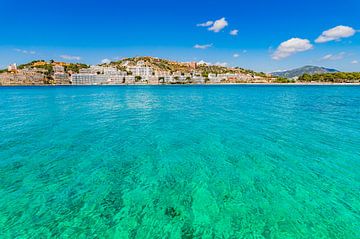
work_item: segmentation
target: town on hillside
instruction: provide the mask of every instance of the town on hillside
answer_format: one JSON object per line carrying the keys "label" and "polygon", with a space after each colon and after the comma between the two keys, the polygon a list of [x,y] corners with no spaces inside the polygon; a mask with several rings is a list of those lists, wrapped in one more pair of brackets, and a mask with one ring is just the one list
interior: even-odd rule
{"label": "town on hillside", "polygon": [[123,59],[119,61],[90,66],[85,64],[38,60],[25,64],[20,65],[14,64],[9,65],[7,69],[0,70],[0,86],[33,85],[148,85],[193,84],[233,84],[256,83],[345,83],[360,84],[360,72],[340,72],[335,70],[312,66],[307,66],[302,68],[281,72],[276,72],[269,74],[261,73],[237,67],[228,67],[208,64],[204,62],[178,62],[152,57],[135,57]]}
{"label": "town on hillside", "polygon": [[191,62],[187,63],[171,61],[150,57],[139,57],[135,58],[130,58],[115,62],[105,64],[88,66],[84,64],[70,63],[51,61],[34,61],[30,63],[18,66],[15,64],[10,65],[7,70],[3,70],[0,74],[0,85],[137,85],[135,84],[144,85],[149,84],[153,85],[166,84],[203,84],[268,83],[274,82],[277,78],[263,73],[258,73],[248,70],[219,66],[209,65],[205,63],[199,63]]}

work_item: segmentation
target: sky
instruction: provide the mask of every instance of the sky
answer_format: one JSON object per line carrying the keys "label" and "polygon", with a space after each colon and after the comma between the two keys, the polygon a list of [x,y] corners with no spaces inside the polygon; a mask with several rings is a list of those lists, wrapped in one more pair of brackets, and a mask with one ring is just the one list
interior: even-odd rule
{"label": "sky", "polygon": [[300,1],[282,0],[242,0],[234,1],[224,0],[190,1],[148,0],[124,1],[120,0],[84,1],[66,0],[60,1],[36,0],[30,1],[20,0],[16,1],[0,0],[1,11],[0,18],[0,68],[5,68],[8,64],[15,63],[19,64],[38,59],[77,62],[92,64],[117,60],[125,57],[142,56],[151,56],[180,61],[192,61],[231,66],[237,66],[258,71],[267,72],[290,69],[308,65],[314,65],[335,68],[342,71],[360,71],[360,0],[304,0]]}

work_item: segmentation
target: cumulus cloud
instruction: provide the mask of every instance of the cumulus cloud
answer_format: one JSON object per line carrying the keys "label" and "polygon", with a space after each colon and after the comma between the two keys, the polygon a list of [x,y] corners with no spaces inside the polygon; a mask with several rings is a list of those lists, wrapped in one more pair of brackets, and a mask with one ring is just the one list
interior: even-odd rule
{"label": "cumulus cloud", "polygon": [[237,29],[233,29],[235,30],[230,31],[230,35],[235,36],[237,36],[239,31]]}
{"label": "cumulus cloud", "polygon": [[111,63],[111,60],[106,58],[102,60],[101,63],[103,64],[107,64]]}
{"label": "cumulus cloud", "polygon": [[330,54],[325,55],[322,59],[325,60],[340,60],[344,58],[346,54],[345,52],[340,52],[342,53],[334,54],[336,55]]}
{"label": "cumulus cloud", "polygon": [[272,56],[272,59],[277,60],[283,59],[288,57],[299,52],[302,52],[307,51],[313,48],[313,46],[310,42],[310,41],[306,39],[296,38],[292,38],[282,43],[281,43],[277,49]]}
{"label": "cumulus cloud", "polygon": [[214,21],[210,20],[206,22],[198,24],[195,26],[202,27],[208,27],[208,30],[211,31],[215,32],[215,33],[219,32],[223,29],[228,26],[228,22],[226,21],[225,17],[222,18]]}
{"label": "cumulus cloud", "polygon": [[194,48],[199,49],[207,49],[213,46],[213,44],[203,44],[205,45],[196,44],[194,47]]}
{"label": "cumulus cloud", "polygon": [[17,52],[19,52],[25,54],[29,54],[33,55],[37,53],[36,52],[31,50],[16,49],[13,49]]}
{"label": "cumulus cloud", "polygon": [[240,55],[237,53],[233,54],[234,59],[235,58],[238,58]]}
{"label": "cumulus cloud", "polygon": [[356,31],[351,27],[345,26],[339,25],[341,26],[338,26],[323,32],[315,41],[317,43],[324,43],[326,42],[339,40],[343,38],[347,38],[352,36],[355,35]]}
{"label": "cumulus cloud", "polygon": [[350,63],[353,64],[357,64],[360,63],[356,60],[354,60]]}
{"label": "cumulus cloud", "polygon": [[208,27],[213,25],[215,23],[212,21],[208,21],[204,23],[197,24],[198,27]]}
{"label": "cumulus cloud", "polygon": [[81,57],[77,56],[67,55],[61,55],[60,57],[65,60],[81,60]]}
{"label": "cumulus cloud", "polygon": [[223,29],[228,26],[228,23],[224,17],[220,19],[215,21],[213,25],[207,30],[212,31],[216,33],[221,31]]}

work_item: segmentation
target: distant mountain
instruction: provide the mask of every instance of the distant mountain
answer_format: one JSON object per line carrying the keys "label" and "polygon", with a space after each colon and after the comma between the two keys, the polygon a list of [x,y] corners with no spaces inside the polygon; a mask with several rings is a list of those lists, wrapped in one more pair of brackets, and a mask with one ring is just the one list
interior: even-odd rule
{"label": "distant mountain", "polygon": [[312,75],[315,74],[328,73],[332,73],[339,72],[338,70],[315,66],[305,66],[303,67],[291,70],[275,72],[271,73],[271,75],[280,77],[289,78],[294,78],[302,76],[304,74],[308,74]]}

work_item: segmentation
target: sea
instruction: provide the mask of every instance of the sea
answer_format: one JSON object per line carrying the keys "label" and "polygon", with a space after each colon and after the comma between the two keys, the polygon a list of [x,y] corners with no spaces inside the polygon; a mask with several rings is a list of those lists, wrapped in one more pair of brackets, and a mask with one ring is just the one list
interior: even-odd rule
{"label": "sea", "polygon": [[0,87],[0,238],[257,238],[333,238],[360,239],[360,86],[233,85],[200,86],[90,86]]}

